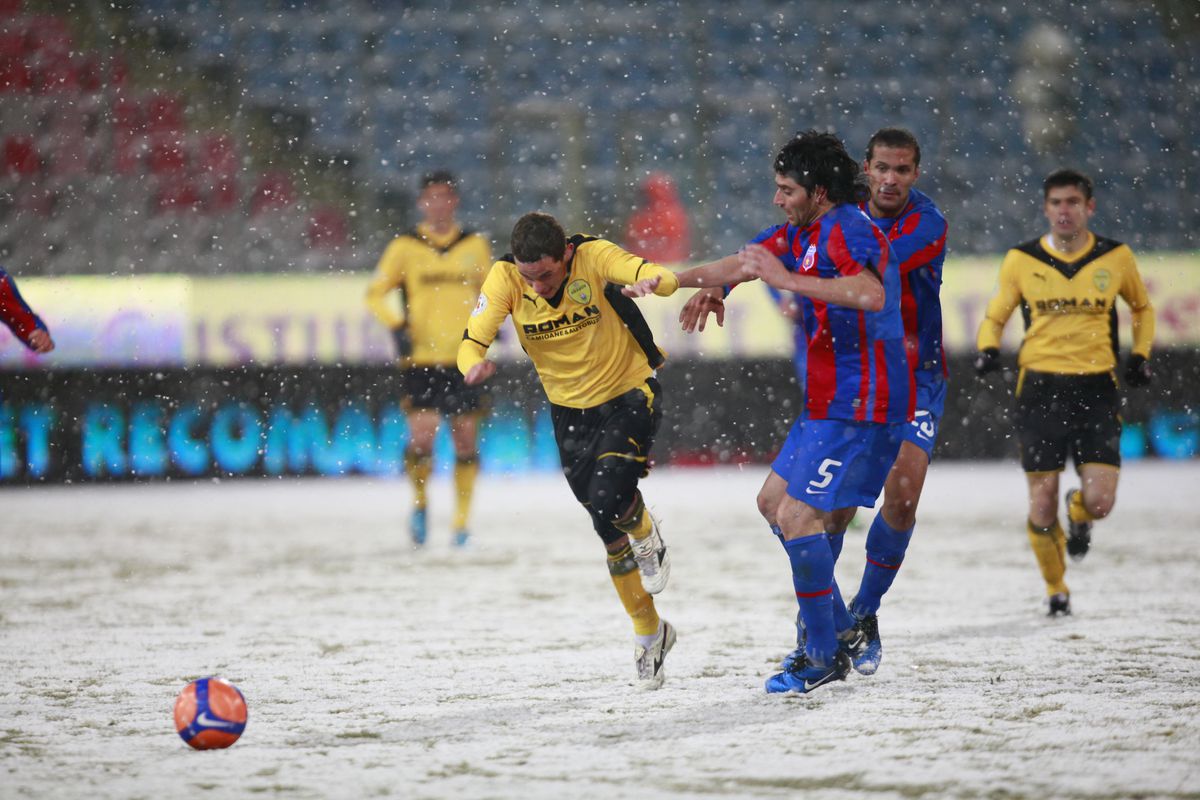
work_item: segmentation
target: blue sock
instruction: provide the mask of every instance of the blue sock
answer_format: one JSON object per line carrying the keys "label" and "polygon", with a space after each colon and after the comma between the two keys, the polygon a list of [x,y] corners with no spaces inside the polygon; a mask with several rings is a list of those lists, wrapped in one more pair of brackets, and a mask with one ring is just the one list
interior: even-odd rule
{"label": "blue sock", "polygon": [[827,536],[823,533],[783,542],[792,566],[793,581],[801,616],[806,630],[806,654],[810,662],[818,666],[825,666],[833,663],[838,647],[832,612],[833,559]]}
{"label": "blue sock", "polygon": [[853,603],[852,613],[859,618],[877,613],[883,596],[889,589],[902,563],[914,529],[897,530],[888,525],[880,512],[875,518],[867,537],[866,548],[866,563],[861,584]]}
{"label": "blue sock", "polygon": [[777,525],[771,525],[770,529],[773,535],[775,535],[780,542],[783,543],[783,534],[781,528]]}
{"label": "blue sock", "polygon": [[[833,595],[832,602],[832,610],[836,632],[842,632],[854,626],[855,620],[848,610],[835,577],[832,584]],[[839,533],[827,533],[833,560],[835,565],[841,553],[844,542],[844,532]]]}

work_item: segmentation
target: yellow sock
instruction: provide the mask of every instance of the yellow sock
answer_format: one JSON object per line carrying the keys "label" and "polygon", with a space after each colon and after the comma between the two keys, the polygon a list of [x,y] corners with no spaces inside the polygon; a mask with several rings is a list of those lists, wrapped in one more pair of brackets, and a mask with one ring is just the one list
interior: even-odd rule
{"label": "yellow sock", "polygon": [[636,494],[632,512],[622,520],[615,522],[614,526],[630,535],[633,539],[641,540],[649,536],[652,531],[652,519],[647,511],[640,491]]}
{"label": "yellow sock", "polygon": [[465,530],[467,526],[471,501],[479,466],[477,457],[473,456],[469,458],[460,458],[456,460],[454,471],[454,481],[457,501],[454,519],[454,530]]}
{"label": "yellow sock", "polygon": [[1082,491],[1076,491],[1071,497],[1070,503],[1068,505],[1068,513],[1069,519],[1073,522],[1088,522],[1095,521],[1096,518],[1088,512],[1083,502],[1083,495]]}
{"label": "yellow sock", "polygon": [[1027,533],[1047,588],[1047,594],[1051,595],[1060,593],[1069,594],[1069,590],[1064,581],[1066,567],[1065,552],[1065,534],[1056,519],[1053,526],[1045,529],[1036,527],[1027,522]]}
{"label": "yellow sock", "polygon": [[404,456],[405,468],[414,491],[414,504],[416,508],[425,508],[427,504],[427,485],[433,467],[431,454],[418,454],[410,450],[406,450]]}
{"label": "yellow sock", "polygon": [[627,544],[620,553],[608,555],[608,565],[612,582],[623,605],[632,620],[635,634],[640,635],[653,635],[658,631],[659,618],[652,598],[644,589],[630,548]]}

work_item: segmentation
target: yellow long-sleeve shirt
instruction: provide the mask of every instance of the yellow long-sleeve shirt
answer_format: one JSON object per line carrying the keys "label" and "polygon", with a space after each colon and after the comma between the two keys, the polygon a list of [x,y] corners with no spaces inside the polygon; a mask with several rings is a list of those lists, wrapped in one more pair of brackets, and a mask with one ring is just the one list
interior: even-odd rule
{"label": "yellow long-sleeve shirt", "polygon": [[1088,245],[1073,255],[1054,250],[1049,234],[1010,250],[1002,263],[996,295],[990,300],[976,340],[979,350],[998,347],[1005,324],[1017,306],[1021,304],[1027,330],[1019,354],[1019,367],[1040,372],[1067,374],[1095,374],[1113,370],[1117,362],[1117,320],[1115,302],[1118,295],[1132,308],[1133,352],[1149,357],[1155,329],[1155,315],[1131,250],[1127,245],[1089,233]]}
{"label": "yellow long-sleeve shirt", "polygon": [[[394,239],[385,250],[367,290],[367,305],[382,323],[392,329],[407,325],[413,346],[412,363],[419,366],[452,366],[455,362],[463,324],[475,302],[491,259],[489,243],[482,235],[456,227],[440,236],[422,223],[413,230]],[[394,289],[401,289],[402,298],[399,310],[389,296]]]}
{"label": "yellow long-sleeve shirt", "polygon": [[519,341],[532,360],[550,402],[572,408],[593,408],[642,384],[665,359],[635,302],[619,293],[622,286],[657,276],[662,279],[655,293],[666,297],[678,289],[678,280],[671,270],[629,253],[607,240],[575,235],[568,241],[576,246],[559,294],[549,301],[533,292],[519,273],[510,255],[494,263],[483,285],[475,310],[471,313],[458,350],[458,368],[465,374],[483,359],[506,317],[511,316]]}

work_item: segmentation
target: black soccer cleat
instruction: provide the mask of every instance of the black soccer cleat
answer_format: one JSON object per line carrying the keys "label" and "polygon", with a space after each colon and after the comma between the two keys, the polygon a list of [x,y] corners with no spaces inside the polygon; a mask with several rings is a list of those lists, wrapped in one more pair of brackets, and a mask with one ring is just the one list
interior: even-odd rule
{"label": "black soccer cleat", "polygon": [[1064,593],[1057,593],[1048,597],[1048,617],[1067,616],[1071,615],[1070,598],[1068,594]]}
{"label": "black soccer cleat", "polygon": [[1078,522],[1073,521],[1070,516],[1070,508],[1073,497],[1080,492],[1077,488],[1067,492],[1065,500],[1067,511],[1067,518],[1068,528],[1066,542],[1066,549],[1071,558],[1076,561],[1082,560],[1086,555],[1090,547],[1092,522],[1088,521]]}

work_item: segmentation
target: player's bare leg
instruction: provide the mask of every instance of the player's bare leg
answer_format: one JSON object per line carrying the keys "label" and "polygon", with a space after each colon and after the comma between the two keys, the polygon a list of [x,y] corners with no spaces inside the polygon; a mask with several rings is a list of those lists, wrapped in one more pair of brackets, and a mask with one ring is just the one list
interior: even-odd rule
{"label": "player's bare leg", "polygon": [[1045,583],[1051,616],[1070,614],[1070,593],[1064,579],[1066,567],[1066,537],[1057,517],[1059,485],[1059,471],[1046,472],[1026,472],[1029,491],[1029,513],[1027,533]]}
{"label": "player's bare leg", "polygon": [[1075,560],[1081,560],[1089,551],[1093,522],[1108,516],[1115,504],[1120,468],[1109,464],[1089,463],[1081,466],[1078,470],[1082,488],[1069,490],[1066,496],[1067,518],[1068,525],[1066,546],[1068,554]]}

